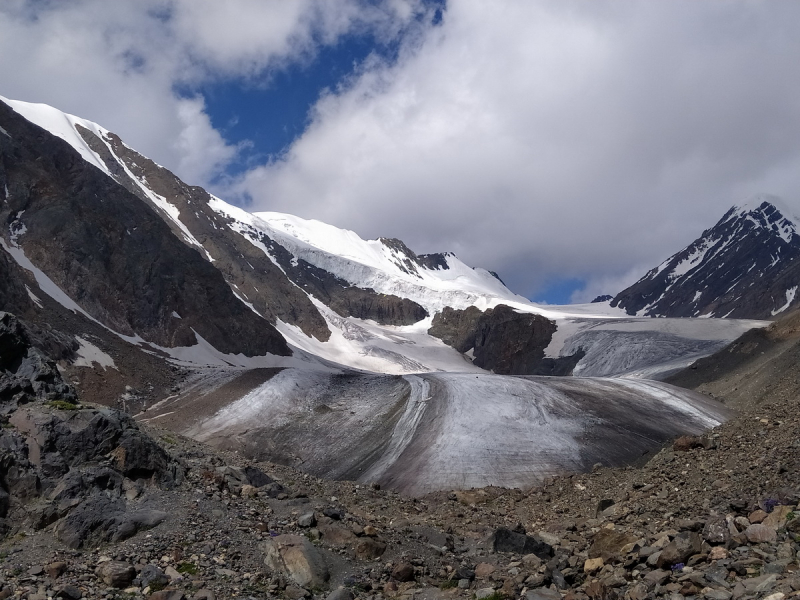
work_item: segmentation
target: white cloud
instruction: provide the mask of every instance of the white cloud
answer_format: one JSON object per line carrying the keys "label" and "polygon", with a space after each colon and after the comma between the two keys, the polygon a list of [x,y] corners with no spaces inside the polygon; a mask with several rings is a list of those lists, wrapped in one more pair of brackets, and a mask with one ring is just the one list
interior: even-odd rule
{"label": "white cloud", "polygon": [[32,0],[16,0],[0,3],[0,93],[10,98],[46,103],[97,122],[118,134],[139,151],[170,168],[192,184],[207,185],[238,152],[212,126],[200,97],[183,98],[175,89],[221,79],[246,79],[251,82],[268,79],[272,70],[291,63],[311,60],[321,44],[333,44],[344,33],[369,30],[386,41],[399,34],[421,9],[418,0],[394,0],[390,5],[374,7],[359,0],[341,0],[336,11],[328,0],[295,0],[272,3],[259,0],[116,0],[73,0],[69,2],[40,2]]}
{"label": "white cloud", "polygon": [[546,281],[559,277],[588,278],[587,291],[619,279],[634,266],[655,265],[714,223],[743,190],[755,188],[798,196],[800,172],[782,169],[779,177],[770,177],[776,166],[798,158],[800,80],[790,76],[800,58],[800,39],[792,31],[800,10],[799,4],[659,2],[638,3],[492,2],[464,0],[450,3],[443,23],[404,51],[397,65],[372,64],[348,88],[319,100],[311,125],[281,161],[250,171],[237,188],[253,196],[254,207],[298,213],[353,228],[363,234],[399,236],[418,251],[455,250],[469,263],[496,269],[516,290],[531,294]]}
{"label": "white cloud", "polygon": [[513,289],[530,295],[556,277],[588,279],[585,294],[618,291],[605,287],[627,280],[633,270],[654,266],[712,224],[732,202],[758,190],[800,199],[800,80],[793,76],[800,56],[800,40],[793,25],[800,20],[800,4],[664,0],[651,2],[470,0],[450,1],[440,27],[420,26],[421,0],[389,0],[379,3],[356,0],[292,0],[268,3],[258,0],[75,0],[68,2],[9,0],[0,4],[0,94],[16,99],[45,102],[98,122],[121,135],[131,145],[196,185],[209,183],[240,151],[213,128],[200,97],[182,98],[174,91],[180,86],[224,79],[259,83],[287,63],[311,61],[321,44],[331,44],[348,32],[370,32],[383,41],[402,40],[398,62],[387,65],[373,56],[349,82],[320,99],[312,112],[310,126],[281,160],[251,170],[228,192],[251,195],[255,208],[287,211],[354,229],[365,236],[399,236],[418,252],[453,250],[469,263],[495,269]]}

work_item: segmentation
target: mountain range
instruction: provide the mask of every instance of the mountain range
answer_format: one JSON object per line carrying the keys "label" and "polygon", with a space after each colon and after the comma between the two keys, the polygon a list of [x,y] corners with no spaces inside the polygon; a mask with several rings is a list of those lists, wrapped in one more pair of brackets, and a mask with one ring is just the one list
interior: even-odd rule
{"label": "mountain range", "polygon": [[451,253],[417,255],[398,239],[363,240],[353,232],[287,214],[247,212],[182,181],[99,125],[49,107],[0,99],[0,219],[6,224],[0,236],[0,309],[18,315],[87,401],[122,407],[140,418],[228,448],[295,465],[321,476],[376,481],[410,493],[487,484],[525,486],[558,472],[589,469],[593,463],[624,464],[680,433],[695,433],[727,419],[728,411],[713,400],[658,381],[711,354],[792,305],[797,287],[793,261],[800,242],[793,214],[776,199],[761,197],[730,210],[716,226],[610,301],[568,306],[537,305],[510,291],[493,271],[469,267]]}

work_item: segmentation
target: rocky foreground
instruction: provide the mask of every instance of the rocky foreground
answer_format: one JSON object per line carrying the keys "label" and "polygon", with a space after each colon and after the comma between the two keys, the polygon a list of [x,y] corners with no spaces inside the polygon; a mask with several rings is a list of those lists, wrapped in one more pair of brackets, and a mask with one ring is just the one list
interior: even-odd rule
{"label": "rocky foreground", "polygon": [[755,406],[702,438],[681,438],[639,468],[606,469],[555,479],[532,491],[491,488],[408,498],[369,485],[324,481],[278,465],[250,462],[165,431],[139,426],[123,412],[79,405],[73,390],[61,380],[55,365],[31,344],[24,327],[5,315],[0,330],[0,398],[3,427],[0,431],[0,515],[5,538],[0,547],[0,598],[151,598],[156,599],[263,598],[397,599],[437,598],[524,598],[528,600],[685,598],[782,600],[799,594],[800,508],[800,418],[796,398]]}

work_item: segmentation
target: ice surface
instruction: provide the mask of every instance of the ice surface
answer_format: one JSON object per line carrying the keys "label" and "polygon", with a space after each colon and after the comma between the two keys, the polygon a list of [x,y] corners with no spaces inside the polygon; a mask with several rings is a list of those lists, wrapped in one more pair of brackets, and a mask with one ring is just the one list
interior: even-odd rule
{"label": "ice surface", "polygon": [[280,458],[318,476],[381,482],[383,486],[409,494],[494,485],[526,488],[554,474],[588,469],[598,461],[610,465],[624,464],[680,433],[697,433],[724,420],[729,412],[720,404],[689,391],[654,382],[584,378],[513,377],[499,375],[436,373],[398,378],[368,375],[340,379],[326,374],[288,368],[237,401],[189,429],[186,433],[231,448],[245,448],[266,459]]}

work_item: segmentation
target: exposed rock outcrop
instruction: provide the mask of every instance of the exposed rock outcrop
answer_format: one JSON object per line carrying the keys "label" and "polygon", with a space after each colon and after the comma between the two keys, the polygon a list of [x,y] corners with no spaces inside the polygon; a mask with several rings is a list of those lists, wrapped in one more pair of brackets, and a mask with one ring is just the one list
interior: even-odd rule
{"label": "exposed rock outcrop", "polygon": [[[518,313],[508,306],[502,304],[482,312],[474,306],[460,311],[447,307],[440,313],[436,314],[428,333],[440,339],[463,354],[473,350],[473,364],[499,374],[538,374],[544,355],[544,350],[549,344],[556,327],[554,323],[539,315],[528,313]],[[548,363],[544,368],[551,371],[557,368]]]}

